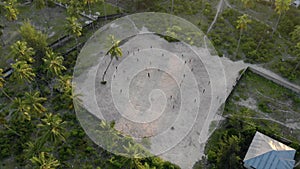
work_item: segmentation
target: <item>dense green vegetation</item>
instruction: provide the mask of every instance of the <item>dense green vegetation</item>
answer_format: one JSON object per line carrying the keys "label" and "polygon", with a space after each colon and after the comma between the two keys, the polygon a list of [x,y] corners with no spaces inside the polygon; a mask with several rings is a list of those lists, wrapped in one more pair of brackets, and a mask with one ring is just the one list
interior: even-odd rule
{"label": "dense green vegetation", "polygon": [[[272,129],[272,125],[276,125],[276,123],[265,123],[266,125],[264,126],[262,121],[257,124],[250,119],[245,118],[241,118],[237,116],[234,116],[229,118],[222,122],[219,129],[216,130],[211,137],[206,146],[206,152],[207,156],[198,162],[194,165],[194,169],[209,168],[239,169],[244,167],[242,161],[245,156],[251,142],[257,130],[277,140],[284,141],[281,137],[273,134],[279,132]],[[300,156],[299,151],[300,149],[299,142],[285,143],[297,150],[296,161]]]}
{"label": "dense green vegetation", "polygon": [[[132,13],[147,11],[165,12],[174,14],[187,19],[199,27],[206,33],[216,14],[217,0],[191,0],[187,1],[177,0],[170,1],[154,0],[125,0],[117,2],[124,10],[107,3],[103,0],[60,0],[56,2],[69,5],[67,9],[57,6],[53,0],[35,0],[29,3],[24,0],[2,0],[0,4],[0,90],[0,168],[40,168],[44,167],[57,168],[174,168],[178,167],[157,157],[142,159],[132,159],[111,154],[93,143],[80,126],[76,118],[73,105],[73,99],[77,98],[72,93],[72,72],[80,46],[93,34],[96,29],[107,22],[106,15],[124,12]],[[276,0],[271,2],[246,0],[228,0],[230,7],[224,1],[216,21],[208,35],[215,47],[219,56],[224,56],[234,60],[243,60],[250,63],[259,64],[300,85],[300,10],[289,7],[287,0]],[[286,124],[291,117],[295,120],[300,119],[300,96],[257,75],[247,72],[226,103],[224,115],[226,119],[214,133],[206,147],[207,157],[196,164],[194,168],[242,168],[242,160],[256,130],[260,131],[277,139],[287,138],[290,146],[298,150],[297,157],[299,161],[299,142],[300,130],[291,130]],[[78,14],[82,12],[87,15],[97,12],[105,19],[94,21],[90,26],[84,27],[86,21],[91,22],[88,17]],[[168,34],[173,35],[181,28],[173,27],[168,30]],[[54,42],[67,35],[71,35],[65,41],[54,43],[58,46],[51,46]],[[7,69],[13,67],[14,73],[8,77],[4,77]],[[168,41],[176,41],[176,39],[165,36]],[[250,99],[255,100],[253,104]]]}
{"label": "dense green vegetation", "polygon": [[[260,64],[269,69],[300,85],[299,56],[300,51],[299,36],[299,32],[296,27],[300,25],[300,12],[297,8],[290,7],[288,0],[277,0],[275,4],[274,1],[269,2],[261,0],[255,1],[227,0],[227,2],[223,1],[221,9],[216,21],[208,35],[209,39],[213,42],[214,46],[218,52],[218,55],[227,57],[233,60],[243,60],[247,62]],[[210,1],[204,0],[196,0],[186,1],[174,0],[174,4],[173,9],[171,1],[162,1],[158,0],[150,1],[146,1],[140,0],[133,4],[130,0],[125,0],[119,3],[124,3],[124,6],[133,11],[152,11],[172,13],[188,20],[201,28],[202,31],[206,32],[213,21],[217,11],[216,10],[219,0],[214,0]],[[245,14],[249,15],[248,16],[252,23],[248,23],[248,28],[242,31],[238,27],[238,18]]]}
{"label": "dense green vegetation", "polygon": [[[298,19],[300,15],[299,10],[292,8],[282,15],[278,26],[273,26],[277,22],[275,19],[277,15],[275,11],[269,10],[271,4],[264,2],[255,3],[254,5],[249,8],[241,7],[237,1],[231,1],[234,8],[226,8],[217,21],[214,29],[209,34],[215,46],[218,51],[235,60],[243,59],[247,62],[254,63],[259,63],[289,79],[297,82],[299,77],[299,72],[297,66],[299,55],[299,49],[297,46],[298,41],[291,40],[291,33],[295,30],[295,26],[300,24]],[[238,37],[235,28],[237,24],[236,20],[241,15],[241,11],[247,13],[252,21],[249,25],[249,29],[243,32],[241,43],[241,47],[237,54],[235,51]],[[265,14],[267,18],[257,18]],[[256,15],[252,14],[256,12]]]}
{"label": "dense green vegetation", "polygon": [[[259,131],[277,140],[281,141],[297,150],[296,160],[300,160],[300,136],[299,138],[300,132],[298,129],[291,130],[287,125],[289,120],[292,119],[299,121],[300,97],[299,95],[262,77],[249,71],[247,71],[243,76],[231,95],[228,99],[225,106],[224,113],[225,120],[220,124],[219,128],[212,135],[205,148],[207,157],[195,164],[194,168],[226,168],[230,169],[235,168],[243,168],[243,164],[242,161],[254,136],[255,132]],[[249,99],[257,101],[255,103],[246,105],[240,104]],[[284,109],[286,113],[277,112]]]}
{"label": "dense green vegetation", "polygon": [[[58,52],[62,51],[64,53],[78,43],[83,42],[89,37],[97,23],[87,29],[83,29],[82,23],[82,19],[76,11],[82,9],[86,9],[86,3],[94,3],[94,1],[89,1],[79,5],[79,1],[66,1],[70,7],[67,11],[67,16],[64,17],[63,32],[67,33],[74,37],[68,40],[68,44],[61,47],[52,48],[49,45],[49,35],[45,34],[46,32],[39,30],[32,23],[37,20],[30,21],[25,18],[16,32],[18,34],[15,42],[5,39],[1,49],[5,54],[9,53],[8,57],[0,57],[3,61],[9,57],[13,60],[11,66],[14,71],[11,76],[5,75],[4,69],[0,69],[0,86],[1,90],[0,109],[0,152],[0,168],[13,168],[17,167],[26,168],[139,168],[178,168],[178,167],[157,157],[141,158],[133,159],[115,155],[94,144],[79,125],[74,110],[73,101],[77,96],[72,95],[72,71],[79,49],[70,52],[63,56]],[[29,7],[21,1],[8,0],[1,4],[1,20],[9,25],[3,25],[4,29],[10,29],[10,25],[16,24],[10,22],[23,17],[22,6]],[[55,6],[52,1],[34,1],[34,3],[28,5],[32,8],[51,10]],[[102,2],[98,2],[105,6],[106,14],[110,14],[120,11]],[[127,144],[130,151],[136,151],[136,146],[133,143]],[[2,10],[2,9],[7,9],[5,19]],[[4,63],[2,68],[7,68],[10,66]],[[103,122],[98,124],[103,126]],[[91,11],[96,10],[92,7]]]}
{"label": "dense green vegetation", "polygon": [[[266,121],[275,122],[280,123],[280,125],[284,124],[288,126],[289,123],[299,122],[300,116],[300,96],[290,90],[285,88],[249,71],[243,77],[236,88],[234,90],[227,102],[225,107],[224,116],[228,116],[232,115],[247,118],[251,118],[257,120]],[[293,130],[292,134],[287,128],[289,127],[283,127],[277,128],[276,125],[271,127],[277,133],[281,135],[296,141],[300,141],[300,130]]]}

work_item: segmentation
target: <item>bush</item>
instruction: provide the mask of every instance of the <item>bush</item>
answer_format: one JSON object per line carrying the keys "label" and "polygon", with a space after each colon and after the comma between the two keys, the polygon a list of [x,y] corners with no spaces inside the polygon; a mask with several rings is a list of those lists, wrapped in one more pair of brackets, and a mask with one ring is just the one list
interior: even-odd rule
{"label": "bush", "polygon": [[37,51],[42,52],[44,52],[47,46],[47,35],[43,34],[41,31],[37,31],[31,24],[29,21],[25,21],[21,27],[20,26],[20,30],[19,30],[22,37],[29,45],[29,46],[33,48]]}
{"label": "bush", "polygon": [[278,27],[278,32],[279,30],[280,34],[285,36],[288,37],[290,33],[294,30],[294,26],[295,26],[293,22],[291,21],[289,17],[285,17],[281,19]]}
{"label": "bush", "polygon": [[215,163],[217,158],[217,155],[214,151],[210,150],[209,150],[207,154],[208,162],[213,163]]}
{"label": "bush", "polygon": [[213,43],[213,44],[217,46],[222,44],[222,40],[219,34],[211,33],[207,36],[209,36]]}
{"label": "bush", "polygon": [[258,106],[259,110],[263,111],[261,112],[272,113],[271,109],[269,108],[269,104],[271,104],[267,101],[263,101],[259,103]]}
{"label": "bush", "polygon": [[205,4],[204,15],[208,16],[212,14],[212,8],[210,3],[206,2]]}
{"label": "bush", "polygon": [[243,40],[242,38],[242,42],[243,41],[241,45],[241,49],[242,49],[244,53],[249,53],[251,51],[255,50],[257,46],[257,43],[253,41],[255,40],[252,38],[246,38]]}

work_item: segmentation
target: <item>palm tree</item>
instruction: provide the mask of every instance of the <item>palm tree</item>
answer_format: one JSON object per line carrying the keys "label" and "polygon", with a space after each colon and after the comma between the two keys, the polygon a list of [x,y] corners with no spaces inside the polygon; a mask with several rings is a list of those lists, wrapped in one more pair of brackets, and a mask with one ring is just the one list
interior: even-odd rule
{"label": "palm tree", "polygon": [[35,115],[40,115],[45,112],[46,112],[46,108],[41,104],[48,99],[44,98],[45,97],[40,97],[40,93],[37,91],[35,92],[30,92],[32,93],[25,92],[25,97],[24,101],[26,105],[27,104],[30,108],[30,110],[31,112],[37,114]]}
{"label": "palm tree", "polygon": [[40,169],[55,169],[60,166],[60,165],[59,161],[54,158],[52,154],[49,154],[45,152],[41,152],[38,156],[35,156],[30,159],[30,161],[34,164],[35,168]]}
{"label": "palm tree", "polygon": [[36,117],[39,115],[40,115],[46,111],[46,109],[42,104],[42,102],[46,101],[46,98],[40,97],[39,95],[40,93],[39,92],[35,92],[31,93],[25,92],[25,94],[24,98],[20,98],[18,97],[13,100],[12,109],[13,107],[14,116],[16,120],[24,121],[25,120],[29,120],[29,121],[33,118],[31,117]]}
{"label": "palm tree", "polygon": [[273,30],[272,35],[273,35],[275,31],[276,31],[281,17],[283,13],[284,13],[289,10],[291,2],[291,0],[275,0],[275,10],[279,16],[274,29]]}
{"label": "palm tree", "polygon": [[73,16],[69,17],[66,18],[68,23],[66,26],[67,32],[78,37],[82,35],[82,27],[80,23],[79,23],[77,18]]}
{"label": "palm tree", "polygon": [[[79,23],[77,18],[73,16],[69,17],[67,17],[67,22],[68,22],[66,26],[66,29],[68,33],[75,36],[76,44],[77,46],[78,42],[78,36],[79,38],[82,34],[82,25]],[[78,49],[77,47],[77,51],[78,53]]]}
{"label": "palm tree", "polygon": [[7,1],[3,3],[5,4],[4,7],[6,10],[7,11],[6,16],[8,20],[13,21],[17,20],[17,16],[19,13],[17,8],[16,7],[17,0],[7,0]]}
{"label": "palm tree", "polygon": [[67,11],[68,15],[70,16],[77,17],[78,19],[80,12],[81,14],[82,8],[82,2],[81,2],[77,0],[70,0],[62,3],[66,3],[68,4]]}
{"label": "palm tree", "polygon": [[70,110],[72,110],[74,107],[74,101],[76,105],[77,104],[81,104],[82,102],[82,100],[80,98],[81,95],[80,94],[76,94],[72,92],[72,88],[65,90],[64,91],[61,96],[61,98],[64,102],[65,109],[66,108]]}
{"label": "palm tree", "polygon": [[63,62],[64,58],[63,57],[58,55],[52,51],[51,50],[47,50],[49,51],[46,51],[46,58],[43,58],[43,59],[47,73],[51,75],[56,75],[58,76],[62,74],[62,70],[63,71],[67,69],[63,66]]}
{"label": "palm tree", "polygon": [[128,141],[127,144],[126,143],[122,143],[126,145],[124,145],[123,144],[124,153],[120,153],[121,157],[119,157],[120,159],[113,157],[109,160],[109,162],[117,167],[122,168],[120,167],[128,166],[128,168],[137,169],[144,169],[147,165],[146,166],[142,164],[142,162],[144,155],[145,151],[139,144],[133,143],[130,141]]}
{"label": "palm tree", "polygon": [[24,153],[25,157],[29,159],[36,155],[39,151],[40,152],[43,147],[42,143],[41,145],[39,141],[40,140],[36,140],[36,142],[34,143],[30,141],[26,143],[25,144]]}
{"label": "palm tree", "polygon": [[74,93],[72,90],[73,85],[72,84],[72,76],[66,75],[59,77],[58,82],[55,86],[56,89],[59,90],[62,94],[60,95],[62,100],[65,107],[65,108],[69,109],[73,109],[74,107],[73,103],[75,102],[75,104],[80,104],[82,103],[82,99],[81,101],[80,97],[82,95]]}
{"label": "palm tree", "polygon": [[30,64],[29,64],[25,61],[17,61],[16,63],[12,64],[12,69],[13,67],[14,72],[12,76],[12,77],[17,79],[17,80],[21,81],[26,80],[24,81],[31,83],[29,82],[33,81],[35,76],[36,76]]}
{"label": "palm tree", "polygon": [[3,77],[3,69],[0,68],[0,88],[3,88],[4,86],[5,81]]}
{"label": "palm tree", "polygon": [[5,81],[3,77],[3,69],[0,68],[0,88],[2,92],[6,97],[12,101],[14,100],[5,92],[3,88],[4,86]]}
{"label": "palm tree", "polygon": [[65,137],[64,133],[65,127],[64,129],[65,122],[61,119],[59,115],[55,115],[51,113],[47,113],[45,116],[45,118],[41,120],[42,122],[42,124],[38,124],[38,127],[40,127],[42,132],[43,132],[42,141],[42,142],[46,142],[48,140],[53,142],[56,143],[60,141],[65,141]]}
{"label": "palm tree", "polygon": [[145,166],[142,165],[141,160],[141,159],[132,158],[128,157],[121,156],[119,157],[113,156],[107,161],[111,164],[116,168],[120,168],[133,169],[145,169]]}
{"label": "palm tree", "polygon": [[142,158],[143,156],[143,151],[144,151],[142,147],[140,147],[142,146],[136,143],[132,143],[131,141],[128,141],[127,146],[123,146],[123,147],[126,152],[123,154],[121,155],[128,157],[133,157],[135,159]]}
{"label": "palm tree", "polygon": [[290,36],[291,34],[291,39],[295,42],[299,42],[300,44],[300,25],[296,25],[298,26],[295,26],[295,28],[293,32],[291,32],[291,33]]}
{"label": "palm tree", "polygon": [[65,76],[59,76],[58,83],[55,87],[57,89],[61,92],[63,92],[67,91],[72,90],[72,76],[68,75],[63,75]]}
{"label": "palm tree", "polygon": [[[106,148],[110,150],[114,150],[117,147],[119,142],[120,142],[120,132],[114,128],[115,123],[114,121],[110,122],[109,122],[102,120],[101,121],[95,133],[101,141],[102,144],[106,146]],[[126,138],[122,137],[121,140],[121,141],[125,141]]]}
{"label": "palm tree", "polygon": [[82,95],[83,94],[78,94],[71,91],[73,90],[66,90],[63,94],[63,98],[66,98],[64,99],[65,101],[65,105],[66,105],[69,110],[70,108],[70,110],[74,108],[74,104],[77,105],[81,105],[82,103],[82,99],[80,98]]}
{"label": "palm tree", "polygon": [[0,69],[0,87],[1,89],[4,85],[5,81],[3,78],[3,69]]}
{"label": "palm tree", "polygon": [[16,97],[18,98],[15,98],[12,105],[13,113],[13,117],[16,121],[20,121],[22,122],[26,120],[30,121],[31,119],[30,111],[30,107],[25,103],[25,101],[20,98]]}
{"label": "palm tree", "polygon": [[143,169],[156,169],[156,167],[151,167],[146,161],[144,165],[143,164]]}
{"label": "palm tree", "polygon": [[122,57],[123,54],[121,48],[119,48],[119,45],[120,41],[115,39],[116,38],[112,35],[110,35],[109,38],[112,45],[112,46],[108,52],[107,51],[106,55],[110,55],[111,57],[110,61],[103,74],[101,84],[105,84],[107,83],[104,79],[108,69],[112,62],[113,58],[116,58],[118,61],[118,57]]}
{"label": "palm tree", "polygon": [[24,61],[31,63],[35,62],[34,61],[34,59],[32,57],[35,53],[34,49],[30,47],[27,46],[27,42],[23,41],[18,41],[14,43],[11,47],[11,49],[15,59],[17,60]]}
{"label": "palm tree", "polygon": [[239,17],[238,16],[237,24],[236,28],[240,30],[240,34],[237,47],[235,55],[236,54],[237,56],[238,52],[240,45],[241,40],[243,32],[245,31],[243,30],[246,30],[249,23],[251,23],[251,20],[249,19],[247,14],[245,14],[243,15]]}
{"label": "palm tree", "polygon": [[[175,26],[169,27],[167,28],[166,35],[164,38],[168,41],[171,42],[175,42],[179,41],[180,40],[177,40],[181,38],[179,32],[183,31],[182,30],[182,28],[178,26],[174,25]],[[189,41],[190,41],[190,37],[188,36],[186,40]]]}

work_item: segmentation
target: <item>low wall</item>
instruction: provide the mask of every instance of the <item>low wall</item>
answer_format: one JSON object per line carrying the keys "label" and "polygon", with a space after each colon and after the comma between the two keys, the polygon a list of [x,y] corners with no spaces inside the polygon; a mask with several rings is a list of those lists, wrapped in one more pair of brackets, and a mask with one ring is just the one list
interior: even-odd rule
{"label": "low wall", "polygon": [[[251,66],[249,66],[248,69],[249,70],[267,79],[272,81],[277,84],[278,84],[295,92],[299,94],[300,94],[300,87],[296,85],[291,83],[277,75],[276,74],[272,75],[272,73],[268,73],[264,71],[260,70],[262,68],[258,68]],[[279,77],[276,77],[277,76]]]}

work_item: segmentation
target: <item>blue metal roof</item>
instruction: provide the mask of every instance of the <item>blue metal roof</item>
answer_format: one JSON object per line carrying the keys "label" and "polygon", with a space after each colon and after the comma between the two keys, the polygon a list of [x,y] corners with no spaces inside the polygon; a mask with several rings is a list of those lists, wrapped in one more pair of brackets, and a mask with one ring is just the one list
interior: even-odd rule
{"label": "blue metal roof", "polygon": [[294,157],[296,152],[297,151],[293,149],[267,136],[262,134],[263,133],[256,132],[256,133],[249,148],[244,160],[244,166],[248,168],[263,169],[293,169],[293,168],[295,164]]}

